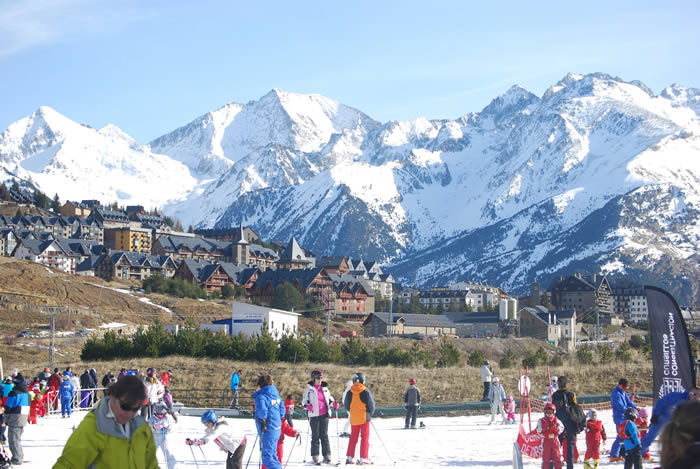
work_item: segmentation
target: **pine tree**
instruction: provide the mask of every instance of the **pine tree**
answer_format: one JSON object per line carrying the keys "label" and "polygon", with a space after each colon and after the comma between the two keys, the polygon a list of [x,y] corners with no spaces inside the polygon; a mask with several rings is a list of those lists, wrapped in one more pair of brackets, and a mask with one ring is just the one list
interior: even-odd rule
{"label": "pine tree", "polygon": [[8,189],[4,182],[0,184],[0,200],[10,200],[10,194]]}
{"label": "pine tree", "polygon": [[51,209],[56,215],[60,214],[61,207],[61,203],[58,194],[56,193],[52,201],[51,205]]}

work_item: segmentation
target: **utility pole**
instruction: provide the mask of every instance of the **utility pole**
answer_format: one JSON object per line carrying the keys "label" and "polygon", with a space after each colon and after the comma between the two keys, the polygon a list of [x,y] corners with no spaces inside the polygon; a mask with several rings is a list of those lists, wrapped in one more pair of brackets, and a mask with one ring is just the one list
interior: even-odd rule
{"label": "utility pole", "polygon": [[50,325],[50,335],[49,358],[49,364],[50,368],[55,368],[55,326],[56,318],[63,310],[69,311],[69,308],[65,306],[43,306],[42,309],[49,317]]}
{"label": "utility pole", "polygon": [[387,335],[389,348],[391,345],[391,341],[393,322],[393,291],[392,289],[392,294],[390,298],[390,304],[389,321]]}

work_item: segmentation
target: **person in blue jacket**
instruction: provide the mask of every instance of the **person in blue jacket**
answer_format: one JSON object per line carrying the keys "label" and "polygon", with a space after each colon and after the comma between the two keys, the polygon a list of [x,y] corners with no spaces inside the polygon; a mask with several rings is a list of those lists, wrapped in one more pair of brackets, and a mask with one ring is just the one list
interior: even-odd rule
{"label": "person in blue jacket", "polygon": [[67,373],[63,375],[63,380],[59,388],[58,393],[61,405],[61,413],[63,418],[67,416],[70,417],[72,413],[72,402],[74,391],[74,387],[70,381],[70,377]]}
{"label": "person in blue jacket", "polygon": [[642,463],[641,442],[639,437],[639,433],[635,421],[638,417],[638,412],[637,408],[631,407],[624,411],[623,418],[623,422],[618,425],[618,435],[624,443],[625,452],[626,451],[624,460],[626,469],[634,467],[634,469],[642,469]]}
{"label": "person in blue jacket", "polygon": [[[628,380],[625,378],[620,378],[618,384],[611,393],[611,403],[613,414],[613,420],[616,426],[626,421],[625,416],[625,411],[629,408],[637,409],[637,406],[632,402],[627,393],[628,385]],[[616,462],[624,460],[620,456],[620,445],[622,442],[622,438],[618,435],[617,435],[611,447],[610,454],[610,462]]]}
{"label": "person in blue jacket", "polygon": [[255,416],[256,424],[261,443],[262,463],[268,469],[281,469],[282,466],[277,458],[277,443],[279,439],[281,430],[281,420],[285,414],[285,408],[284,403],[277,389],[273,384],[272,378],[268,375],[263,375],[258,378],[257,384],[260,389],[252,395],[255,406]]}
{"label": "person in blue jacket", "polygon": [[28,389],[25,381],[21,374],[18,374],[13,381],[14,387],[9,393],[5,405],[5,420],[8,430],[8,439],[10,450],[12,454],[11,463],[14,465],[19,465],[23,463],[23,450],[21,440],[24,428],[27,424],[29,409],[29,400]]}
{"label": "person in blue jacket", "polygon": [[240,369],[235,372],[232,375],[230,384],[230,388],[232,392],[232,396],[231,409],[239,409],[239,395],[240,379],[242,372]]}
{"label": "person in blue jacket", "polygon": [[663,427],[669,420],[674,410],[679,404],[688,400],[700,400],[700,388],[696,387],[684,392],[672,392],[663,397],[654,405],[650,422],[651,424],[646,435],[642,440],[642,454],[645,453]]}

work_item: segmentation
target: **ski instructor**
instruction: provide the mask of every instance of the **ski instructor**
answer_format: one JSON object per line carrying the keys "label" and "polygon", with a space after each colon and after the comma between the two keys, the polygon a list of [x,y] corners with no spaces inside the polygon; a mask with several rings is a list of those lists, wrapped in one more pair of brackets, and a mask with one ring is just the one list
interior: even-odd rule
{"label": "ski instructor", "polygon": [[257,384],[260,389],[252,394],[255,404],[255,419],[257,428],[261,443],[262,463],[267,469],[281,469],[282,467],[277,457],[277,444],[280,437],[281,427],[281,420],[285,415],[285,407],[282,399],[277,389],[273,384],[272,378],[268,375],[261,375],[258,379]]}
{"label": "ski instructor", "polygon": [[109,387],[109,395],[102,399],[93,410],[89,412],[68,440],[61,455],[54,465],[52,469],[70,469],[96,467],[107,469],[159,469],[153,433],[146,421],[137,413],[146,397],[146,390],[143,380],[137,376],[124,376]]}

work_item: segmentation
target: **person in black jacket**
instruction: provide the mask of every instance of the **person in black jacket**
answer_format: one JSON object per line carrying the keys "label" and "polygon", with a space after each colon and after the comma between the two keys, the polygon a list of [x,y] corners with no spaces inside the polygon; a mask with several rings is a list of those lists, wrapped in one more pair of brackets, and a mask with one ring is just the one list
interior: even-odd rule
{"label": "person in black jacket", "polygon": [[86,408],[90,406],[90,397],[91,391],[88,390],[95,388],[95,386],[88,370],[86,369],[84,373],[80,377],[80,389],[81,387],[80,406],[82,408]]}
{"label": "person in black jacket", "polygon": [[559,388],[552,396],[552,402],[556,408],[555,416],[564,426],[565,431],[559,435],[560,444],[566,437],[566,457],[567,469],[573,469],[574,465],[574,450],[578,428],[576,423],[569,418],[566,408],[572,403],[577,404],[576,394],[568,389],[568,378],[565,376],[559,376],[558,381]]}

